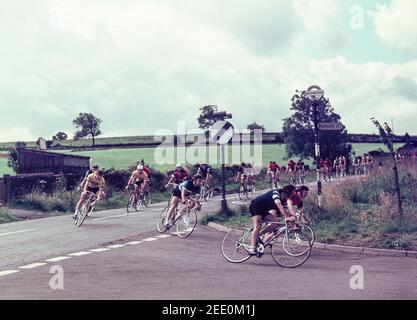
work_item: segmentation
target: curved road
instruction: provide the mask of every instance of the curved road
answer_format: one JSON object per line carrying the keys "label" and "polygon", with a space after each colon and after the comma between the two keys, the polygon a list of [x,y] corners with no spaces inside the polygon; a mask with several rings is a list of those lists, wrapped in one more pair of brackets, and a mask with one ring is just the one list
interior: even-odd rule
{"label": "curved road", "polygon": [[[236,265],[226,262],[220,252],[222,233],[200,225],[188,239],[181,239],[170,233],[162,235],[155,230],[156,221],[165,202],[133,214],[126,214],[125,209],[97,212],[80,228],[75,227],[70,216],[54,217],[0,225],[0,299],[215,299],[275,300],[280,299],[417,299],[417,260],[412,258],[378,257],[314,250],[311,257],[304,265],[296,269],[285,269],[276,265],[267,253],[262,259],[254,258],[242,264]],[[360,266],[363,270],[363,289],[353,290],[350,285],[354,276],[350,272],[352,266]],[[214,199],[203,206],[203,214],[215,212],[219,206],[219,199]],[[240,203],[233,194],[229,199],[229,204]],[[61,271],[63,276],[56,280]],[[58,287],[50,284],[59,283]]]}

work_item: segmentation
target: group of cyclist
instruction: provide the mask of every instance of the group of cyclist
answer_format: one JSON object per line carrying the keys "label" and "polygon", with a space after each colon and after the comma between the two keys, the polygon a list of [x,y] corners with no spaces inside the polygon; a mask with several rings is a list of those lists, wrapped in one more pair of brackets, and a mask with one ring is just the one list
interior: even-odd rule
{"label": "group of cyclist", "polygon": [[266,175],[270,177],[271,185],[273,187],[278,187],[280,180],[280,175],[285,173],[285,174],[289,175],[290,185],[297,185],[304,184],[305,182],[306,167],[304,162],[300,159],[297,163],[291,159],[284,170],[274,161],[270,161],[267,167],[267,171]]}
{"label": "group of cyclist", "polygon": [[373,157],[369,154],[363,154],[365,155],[361,156],[355,158],[353,163],[354,175],[358,176],[359,175],[368,175],[372,173],[374,169],[374,161]]}
{"label": "group of cyclist", "polygon": [[[254,225],[254,229],[251,238],[251,244],[249,251],[249,255],[256,255],[256,245],[260,235],[264,236],[264,240],[267,241],[269,237],[273,236],[272,230],[276,227],[272,225],[261,232],[261,226],[263,221],[278,222],[278,214],[284,216],[286,221],[295,221],[295,213],[294,206],[301,210],[303,204],[303,200],[308,194],[309,189],[305,186],[296,187],[289,185],[279,188],[276,186],[269,191],[255,198],[250,204],[249,209]],[[176,209],[181,202],[184,206],[191,196],[200,194],[201,188],[204,183],[211,183],[213,178],[211,168],[205,164],[200,165],[197,171],[197,174],[192,177],[179,163],[170,174],[170,178],[166,186],[173,185],[172,193],[169,207],[164,227],[167,229],[171,228],[174,221]],[[104,171],[95,165],[87,173],[80,186],[82,193],[74,217],[90,192],[96,195],[95,203],[90,204],[93,206],[105,196],[104,189],[105,188]],[[135,169],[130,176],[126,189],[133,185],[138,192],[147,190],[151,173],[149,167],[145,165],[142,160]],[[236,181],[242,183],[244,179],[253,179],[253,168],[251,164],[242,162],[237,171]],[[276,180],[279,180],[279,173],[281,169],[277,163],[272,161],[268,165],[267,174],[272,174]],[[288,166],[286,172],[290,173],[305,169],[301,167],[301,162],[297,164],[291,160]],[[194,200],[189,203],[190,208],[196,207],[197,211],[201,209],[201,205],[198,201]]]}

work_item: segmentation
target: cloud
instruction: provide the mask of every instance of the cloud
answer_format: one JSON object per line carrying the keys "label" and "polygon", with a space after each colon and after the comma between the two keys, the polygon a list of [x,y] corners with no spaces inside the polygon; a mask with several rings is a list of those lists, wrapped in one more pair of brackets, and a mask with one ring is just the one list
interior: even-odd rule
{"label": "cloud", "polygon": [[302,43],[309,43],[310,46],[317,45],[326,51],[337,51],[348,45],[348,38],[344,29],[344,12],[340,3],[333,0],[293,0],[295,11],[299,19],[303,23],[305,30],[302,37]]}
{"label": "cloud", "polygon": [[413,102],[417,102],[417,83],[415,80],[408,78],[404,78],[400,76],[398,76],[393,79],[392,84],[392,94],[395,96],[404,97],[402,98],[407,99]]}
{"label": "cloud", "polygon": [[388,46],[397,49],[402,52],[413,54],[417,54],[417,32],[415,14],[417,11],[417,2],[414,0],[394,0],[388,5],[377,5],[375,10],[369,11],[369,15],[374,23],[376,33],[382,42]]}
{"label": "cloud", "polygon": [[[413,87],[411,81],[416,81],[417,68],[415,62],[396,64],[377,63],[355,64],[333,53],[345,46],[342,13],[336,1],[322,0],[316,5],[310,0],[303,7],[300,1],[215,1],[122,0],[115,3],[109,0],[73,1],[38,0],[36,4],[25,1],[7,2],[0,0],[1,35],[4,41],[0,42],[0,110],[2,114],[2,140],[26,139],[30,133],[33,141],[39,136],[49,137],[62,130],[70,135],[76,130],[71,123],[79,112],[90,112],[103,120],[102,130],[106,136],[151,134],[161,128],[176,130],[176,120],[185,121],[188,128],[196,127],[199,107],[213,103],[232,113],[234,126],[240,129],[255,121],[264,125],[269,132],[282,130],[282,119],[290,114],[290,100],[295,91],[316,83],[322,86],[351,132],[366,132],[373,131],[368,118],[383,111],[386,117],[395,116],[404,119],[404,128],[412,132],[417,114],[411,107],[411,101],[404,99]],[[309,53],[311,43],[327,48],[332,58],[310,58]],[[394,104],[399,110],[407,110],[406,117],[393,109]],[[21,130],[7,130],[14,127],[27,129]]]}

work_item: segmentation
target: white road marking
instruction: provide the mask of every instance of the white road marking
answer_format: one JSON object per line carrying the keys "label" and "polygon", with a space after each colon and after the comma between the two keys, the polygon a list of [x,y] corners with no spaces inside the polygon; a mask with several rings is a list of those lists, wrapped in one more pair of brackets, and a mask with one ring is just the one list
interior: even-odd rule
{"label": "white road marking", "polygon": [[133,241],[126,243],[126,245],[134,245],[142,243],[141,241]]}
{"label": "white road marking", "polygon": [[32,231],[36,230],[38,229],[27,229],[25,230],[21,230],[12,232],[4,233],[0,234],[0,236],[2,236],[21,233]]}
{"label": "white road marking", "polygon": [[75,257],[79,256],[83,256],[89,254],[91,254],[91,252],[87,252],[83,251],[82,252],[78,252],[69,254],[69,256],[77,256]]}
{"label": "white road marking", "polygon": [[62,256],[58,257],[46,260],[44,261],[51,262],[56,262],[68,259],[72,258],[71,257],[65,256]]}
{"label": "white road marking", "polygon": [[150,237],[150,238],[143,239],[142,241],[148,242],[157,240],[159,239],[155,238]]}
{"label": "white road marking", "polygon": [[121,248],[125,246],[124,244],[115,244],[117,245],[111,245],[106,247],[109,248],[113,248],[111,249]]}
{"label": "white road marking", "polygon": [[19,267],[19,269],[31,269],[45,265],[47,264],[45,263],[33,263],[31,264]]}
{"label": "white road marking", "polygon": [[161,235],[157,236],[157,238],[167,238],[172,236],[170,235]]}
{"label": "white road marking", "polygon": [[4,271],[0,271],[0,277],[3,276],[4,276],[8,275],[13,274],[21,271],[19,270],[6,270]]}
{"label": "white road marking", "polygon": [[97,248],[99,249],[95,249],[89,250],[92,252],[101,252],[108,251],[111,249],[105,248]]}

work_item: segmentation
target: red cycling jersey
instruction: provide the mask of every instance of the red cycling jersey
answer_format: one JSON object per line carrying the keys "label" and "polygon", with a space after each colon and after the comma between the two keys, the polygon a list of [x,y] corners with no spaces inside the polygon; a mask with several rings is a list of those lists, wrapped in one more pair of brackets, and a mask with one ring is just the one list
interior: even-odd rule
{"label": "red cycling jersey", "polygon": [[183,182],[185,178],[187,178],[188,175],[186,171],[184,170],[175,170],[172,175],[176,181],[177,182]]}
{"label": "red cycling jersey", "polygon": [[296,163],[292,161],[291,160],[288,164],[288,168],[293,171],[295,171]]}
{"label": "red cycling jersey", "polygon": [[276,164],[269,164],[268,167],[269,170],[273,172],[275,172],[279,170],[279,166]]}

